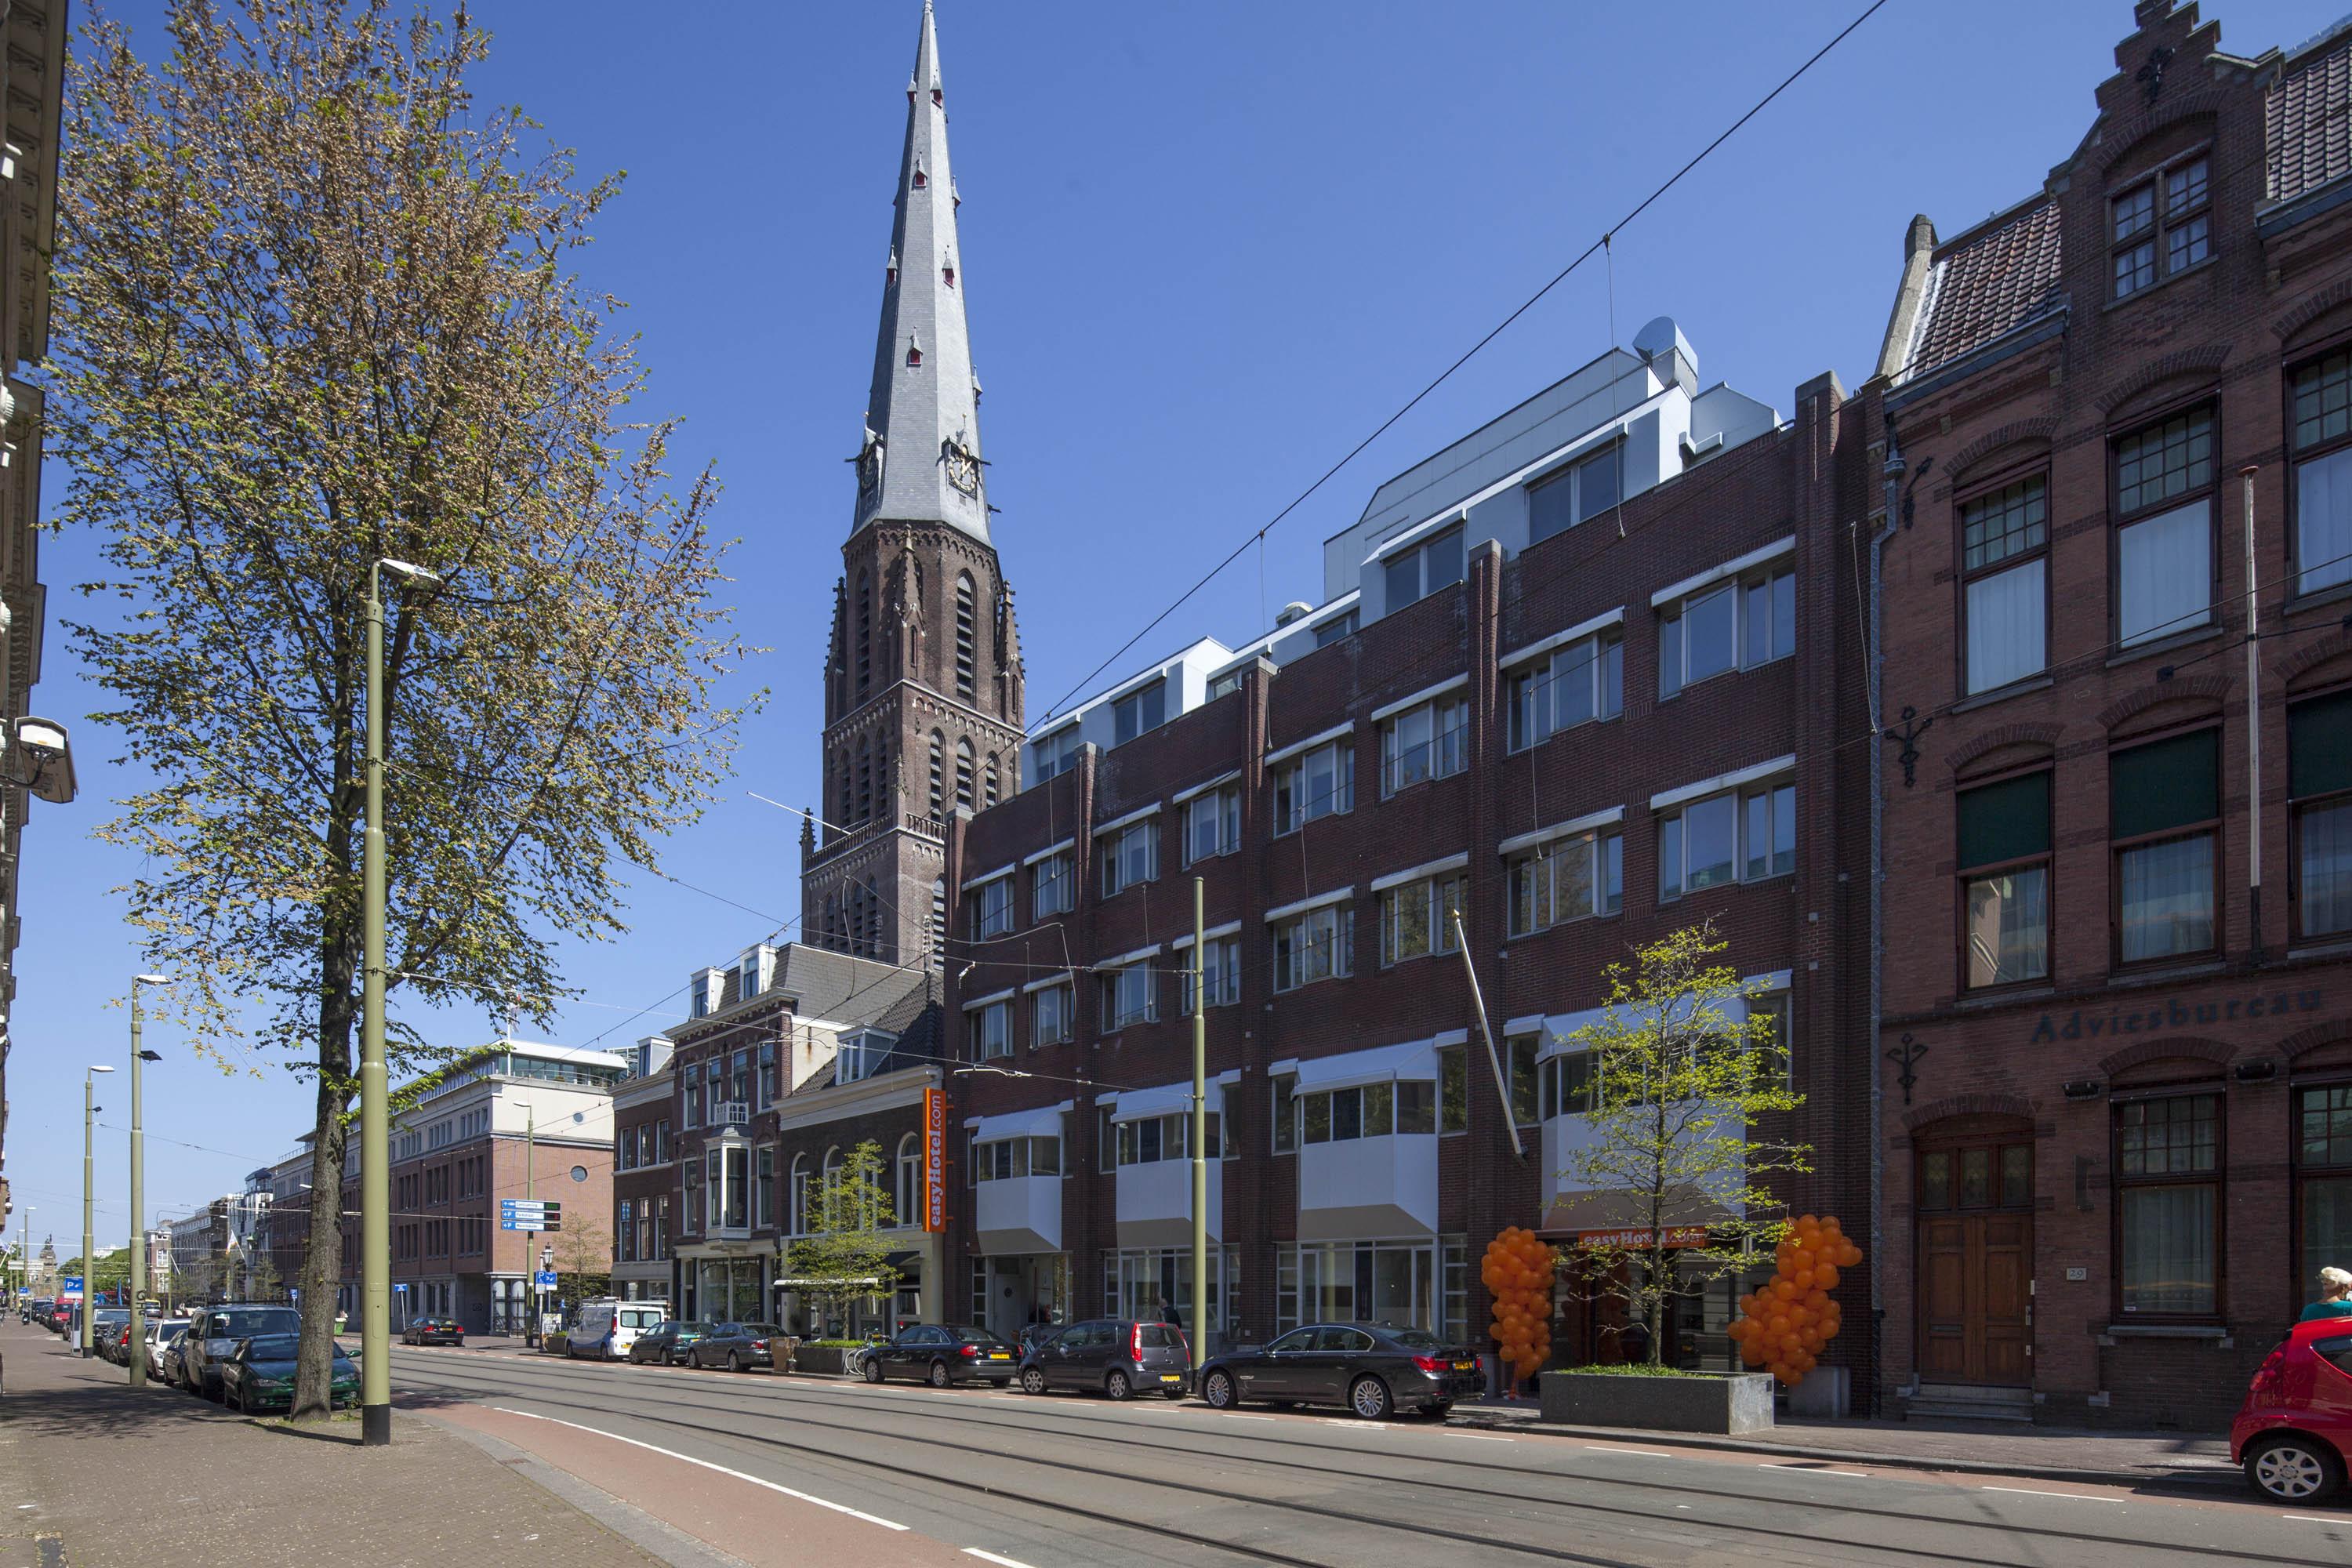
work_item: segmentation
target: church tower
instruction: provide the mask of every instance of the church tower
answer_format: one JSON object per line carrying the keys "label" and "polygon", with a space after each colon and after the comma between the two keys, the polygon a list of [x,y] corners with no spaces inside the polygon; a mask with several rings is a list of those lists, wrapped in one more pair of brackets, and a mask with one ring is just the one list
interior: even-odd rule
{"label": "church tower", "polygon": [[946,933],[943,855],[946,822],[956,810],[982,810],[1017,790],[1024,715],[1023,671],[1012,598],[992,542],[979,422],[980,383],[971,358],[965,317],[965,274],[933,14],[926,0],[912,77],[866,426],[855,463],[856,498],[825,667],[822,825],[803,829],[803,932],[814,944],[894,963],[936,962]]}

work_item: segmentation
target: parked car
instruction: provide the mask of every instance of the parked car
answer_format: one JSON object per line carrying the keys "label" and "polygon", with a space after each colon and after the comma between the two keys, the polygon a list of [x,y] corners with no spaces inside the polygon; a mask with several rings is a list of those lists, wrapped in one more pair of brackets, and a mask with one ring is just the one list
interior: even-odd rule
{"label": "parked car", "polygon": [[772,1323],[736,1321],[722,1323],[692,1343],[685,1352],[687,1363],[698,1369],[722,1365],[731,1372],[743,1372],[754,1367],[773,1369],[775,1353],[783,1352],[789,1364],[789,1349],[793,1342],[781,1327]]}
{"label": "parked car", "polygon": [[[299,1335],[291,1331],[258,1334],[239,1340],[218,1364],[223,1403],[247,1414],[292,1404]],[[340,1406],[358,1401],[358,1366],[339,1346],[333,1352],[330,1405]]]}
{"label": "parked car", "polygon": [[452,1344],[462,1347],[465,1340],[465,1331],[461,1322],[454,1318],[424,1317],[411,1320],[402,1332],[402,1343],[411,1345]]}
{"label": "parked car", "polygon": [[2256,1372],[2231,1429],[2231,1458],[2242,1465],[2250,1485],[2273,1500],[2297,1504],[2310,1504],[2341,1490],[2347,1478],[2347,1453],[2352,1453],[2352,1320],[2331,1318],[2296,1323]]}
{"label": "parked car", "polygon": [[969,1325],[913,1325],[903,1327],[892,1339],[856,1352],[856,1362],[866,1381],[877,1384],[892,1377],[920,1380],[940,1388],[969,1381],[984,1381],[1001,1388],[1011,1383],[1017,1371],[1016,1348],[985,1328]]}
{"label": "parked car", "polygon": [[130,1315],[126,1308],[99,1308],[93,1314],[91,1331],[91,1348],[102,1360],[117,1360],[116,1349],[119,1345],[121,1330],[128,1323]]}
{"label": "parked car", "polygon": [[179,1370],[181,1385],[207,1398],[226,1398],[220,1366],[244,1339],[299,1334],[299,1312],[291,1306],[234,1304],[206,1308],[193,1315],[190,1328],[180,1342]]}
{"label": "parked car", "polygon": [[1208,1361],[1199,1373],[1202,1397],[1215,1409],[1231,1409],[1247,1399],[1282,1405],[1339,1405],[1367,1419],[1384,1419],[1401,1410],[1418,1410],[1442,1419],[1459,1394],[1475,1388],[1476,1361],[1471,1350],[1450,1347],[1428,1331],[1379,1324],[1310,1324],[1286,1333],[1265,1346],[1239,1346]]}
{"label": "parked car", "polygon": [[190,1326],[188,1319],[162,1319],[149,1321],[142,1350],[151,1377],[161,1382],[169,1383],[174,1380],[166,1366],[166,1356],[175,1361],[177,1342]]}
{"label": "parked car", "polygon": [[715,1326],[708,1321],[667,1320],[639,1332],[625,1352],[626,1360],[634,1363],[651,1363],[674,1366],[685,1364],[684,1356],[693,1344],[712,1331]]}
{"label": "parked car", "polygon": [[30,1323],[37,1320],[45,1320],[47,1312],[55,1304],[54,1299],[43,1298],[27,1298],[19,1307],[20,1322]]}
{"label": "parked car", "polygon": [[1120,1402],[1140,1392],[1157,1390],[1171,1399],[1181,1399],[1191,1389],[1190,1352],[1181,1331],[1171,1324],[1122,1320],[1094,1320],[1072,1325],[1028,1350],[1021,1363],[1019,1380],[1024,1393],[1042,1394],[1057,1389],[1105,1394]]}
{"label": "parked car", "polygon": [[639,1335],[667,1320],[667,1305],[657,1302],[634,1302],[607,1298],[583,1303],[567,1339],[567,1354],[573,1357],[590,1356],[609,1361],[627,1357]]}
{"label": "parked car", "polygon": [[106,1360],[128,1368],[130,1364],[133,1333],[137,1332],[143,1342],[144,1325],[143,1321],[136,1326],[126,1317],[119,1322],[101,1322],[97,1330],[100,1352]]}

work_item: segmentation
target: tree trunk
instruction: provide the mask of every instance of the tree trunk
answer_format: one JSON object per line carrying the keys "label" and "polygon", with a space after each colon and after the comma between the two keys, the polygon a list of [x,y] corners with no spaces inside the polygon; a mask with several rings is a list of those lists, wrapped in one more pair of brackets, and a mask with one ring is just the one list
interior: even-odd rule
{"label": "tree trunk", "polygon": [[322,949],[322,977],[309,1244],[300,1276],[300,1330],[296,1382],[289,1418],[295,1422],[323,1421],[331,1416],[334,1322],[342,1263],[342,1193],[348,1131],[346,1117],[352,1096],[352,1028],[356,1010],[352,992],[358,940],[350,920],[337,918],[338,900],[331,900]]}

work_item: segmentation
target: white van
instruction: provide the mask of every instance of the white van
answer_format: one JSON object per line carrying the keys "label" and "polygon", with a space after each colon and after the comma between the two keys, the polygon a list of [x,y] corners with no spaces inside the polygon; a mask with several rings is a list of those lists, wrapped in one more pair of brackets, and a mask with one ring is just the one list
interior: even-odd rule
{"label": "white van", "polygon": [[567,1356],[614,1360],[625,1358],[637,1335],[666,1321],[669,1315],[666,1303],[653,1301],[630,1301],[606,1298],[583,1304],[567,1340]]}

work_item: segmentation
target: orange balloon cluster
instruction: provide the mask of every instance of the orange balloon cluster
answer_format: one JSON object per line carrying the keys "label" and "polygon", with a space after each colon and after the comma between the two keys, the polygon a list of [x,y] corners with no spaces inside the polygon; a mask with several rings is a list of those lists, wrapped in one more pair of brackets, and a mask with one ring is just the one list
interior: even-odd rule
{"label": "orange balloon cluster", "polygon": [[1859,1265],[1864,1253],[1843,1234],[1838,1219],[1804,1215],[1792,1225],[1777,1247],[1775,1277],[1761,1289],[1739,1300],[1741,1316],[1727,1328],[1747,1366],[1766,1368],[1783,1386],[1793,1386],[1816,1365],[1819,1353],[1839,1332],[1841,1308],[1827,1293],[1838,1283],[1839,1270]]}
{"label": "orange balloon cluster", "polygon": [[1516,1226],[1505,1228],[1487,1247],[1482,1264],[1482,1279],[1493,1299],[1492,1334],[1517,1379],[1525,1379],[1540,1368],[1549,1352],[1549,1325],[1554,1264],[1550,1248],[1529,1230]]}

